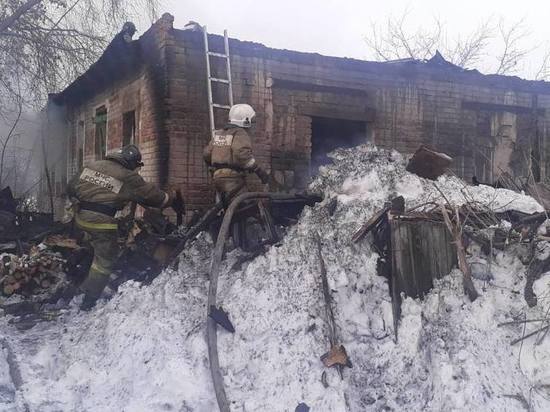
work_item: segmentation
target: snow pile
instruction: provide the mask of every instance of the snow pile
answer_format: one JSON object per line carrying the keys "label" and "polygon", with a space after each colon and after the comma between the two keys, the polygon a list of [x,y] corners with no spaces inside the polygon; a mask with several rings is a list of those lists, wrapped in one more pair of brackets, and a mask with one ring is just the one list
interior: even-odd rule
{"label": "snow pile", "polygon": [[8,359],[10,355],[8,348],[5,346],[4,342],[0,342],[1,345],[0,350],[0,406],[2,411],[15,411],[16,406],[15,403],[16,389],[11,375],[10,374],[10,369],[8,365]]}
{"label": "snow pile", "polygon": [[[219,282],[218,302],[229,312],[236,329],[235,335],[219,330],[218,343],[227,394],[235,411],[292,411],[303,401],[315,411],[412,410],[524,410],[526,405],[537,411],[550,410],[550,338],[535,346],[535,337],[513,347],[509,341],[522,335],[522,325],[496,327],[499,322],[524,317],[541,318],[550,304],[550,283],[545,276],[534,285],[539,296],[540,306],[528,310],[522,296],[525,268],[514,254],[498,252],[489,264],[484,256],[473,256],[478,264],[486,264],[487,281],[474,281],[482,296],[471,304],[462,292],[461,274],[456,270],[436,284],[424,301],[405,299],[397,344],[393,340],[393,322],[387,281],[376,274],[377,255],[371,250],[368,238],[357,244],[350,244],[351,235],[389,199],[399,194],[405,197],[407,207],[442,201],[442,196],[432,183],[404,171],[405,160],[397,153],[363,147],[335,152],[334,165],[323,167],[310,188],[324,191],[327,200],[313,208],[305,208],[299,223],[290,229],[281,243],[249,263],[239,264],[238,251],[228,253]],[[13,396],[3,396],[3,373],[0,373],[0,410],[60,411],[213,411],[216,405],[209,373],[205,336],[206,293],[211,242],[203,235],[185,252],[178,273],[164,272],[147,288],[131,282],[122,286],[119,294],[90,313],[79,313],[73,308],[56,321],[41,324],[21,334],[1,319],[5,345],[14,353],[21,377]],[[352,359],[353,369],[345,369],[343,382],[334,369],[326,370],[327,389],[320,380],[324,370],[319,358],[329,347],[314,235],[318,233],[323,240],[323,253],[333,294],[338,337]],[[457,206],[473,198],[496,211],[515,209],[528,213],[543,210],[532,198],[504,190],[484,186],[464,188],[464,183],[453,177],[442,177],[435,184]],[[339,203],[333,216],[328,215],[326,204],[335,196]],[[0,352],[0,368],[8,362]],[[535,324],[527,324],[527,332],[536,328]]]}
{"label": "snow pile", "polygon": [[[335,194],[345,203],[360,201],[374,202],[386,200],[388,196],[396,196],[401,195],[405,198],[407,207],[412,207],[422,204],[432,202],[438,203],[447,200],[454,205],[459,206],[467,202],[474,201],[496,212],[504,212],[510,210],[518,210],[527,213],[543,212],[543,207],[529,196],[504,189],[496,189],[486,185],[474,186],[466,185],[464,181],[454,176],[441,176],[435,184],[431,181],[405,171],[406,161],[400,153],[377,150],[364,145],[361,149],[354,149],[354,155],[350,156],[346,150],[337,151],[332,155],[338,167],[331,166],[322,168],[321,174],[312,184],[312,188]],[[445,200],[440,192],[445,195]]]}

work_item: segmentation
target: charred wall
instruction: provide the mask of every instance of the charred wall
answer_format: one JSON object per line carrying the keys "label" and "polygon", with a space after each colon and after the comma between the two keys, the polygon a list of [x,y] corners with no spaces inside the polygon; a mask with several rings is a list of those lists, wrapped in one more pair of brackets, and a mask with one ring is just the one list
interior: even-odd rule
{"label": "charred wall", "polygon": [[[145,165],[140,173],[147,180],[165,186],[168,181],[168,160],[170,149],[166,129],[166,122],[168,110],[166,99],[167,91],[166,74],[167,66],[165,62],[164,52],[167,39],[167,32],[171,27],[171,18],[167,16],[156,23],[137,41],[133,42],[133,49],[124,50],[112,55],[105,55],[71,86],[57,96],[52,104],[63,109],[64,113],[65,133],[50,136],[51,142],[64,141],[63,155],[66,160],[66,171],[61,180],[57,175],[58,184],[62,185],[83,166],[104,154],[130,142],[140,145]],[[97,115],[106,112],[105,137],[105,150],[97,150],[99,121]],[[54,192],[57,197],[63,196],[64,190]],[[123,54],[132,51],[132,56]]]}
{"label": "charred wall", "polygon": [[[531,82],[512,77],[486,76],[474,71],[465,71],[443,61],[379,63],[321,56],[316,54],[271,49],[259,44],[230,39],[231,65],[235,103],[249,103],[256,109],[258,117],[253,136],[254,151],[260,164],[274,173],[278,180],[299,189],[306,187],[311,174],[312,120],[318,118],[366,123],[367,140],[385,148],[392,148],[410,154],[422,143],[432,145],[454,157],[453,171],[469,180],[475,174],[480,180],[493,181],[503,169],[519,180],[530,174],[542,180],[546,175],[548,154],[547,133],[550,117],[550,86],[543,82]],[[210,177],[201,154],[210,137],[203,32],[174,30],[172,16],[165,15],[138,40],[141,51],[139,67],[123,79],[105,79],[87,95],[68,93],[72,98],[65,101],[68,115],[71,147],[79,147],[79,123],[85,128],[84,161],[95,158],[93,144],[95,131],[94,114],[99,105],[108,107],[108,150],[121,146],[124,135],[124,112],[136,111],[136,140],[145,155],[144,177],[161,185],[170,184],[182,188],[189,208],[204,208],[213,201]],[[225,77],[224,61],[212,58],[213,76]],[[209,35],[211,50],[223,52],[223,37]],[[214,88],[215,101],[227,104],[225,86]],[[216,124],[219,128],[226,121],[227,111],[216,112]],[[252,189],[260,183],[252,174],[249,179]]]}
{"label": "charred wall", "polygon": [[[546,126],[549,120],[546,110],[550,102],[550,86],[509,77],[482,75],[474,71],[466,72],[458,68],[418,62],[393,63],[374,63],[273,49],[253,43],[230,40],[235,103],[250,103],[258,112],[258,122],[253,136],[255,153],[263,167],[273,170],[280,179],[293,182],[296,188],[305,188],[310,174],[311,134],[311,118],[318,117],[367,122],[368,140],[386,148],[394,148],[405,153],[411,153],[422,143],[432,145],[454,157],[453,170],[468,180],[474,175],[487,181],[496,179],[504,161],[510,164],[508,170],[518,179],[531,172],[535,159],[539,164],[542,178],[546,169]],[[174,41],[168,54],[171,106],[168,133],[171,142],[170,181],[184,186],[186,196],[193,207],[204,206],[212,201],[207,169],[202,160],[202,149],[209,139],[205,58],[202,32],[173,30]],[[222,51],[222,37],[210,35],[211,49]],[[214,74],[223,77],[224,71],[223,61],[212,63]],[[217,126],[223,125],[222,112],[218,114]],[[252,175],[249,182],[253,185],[258,182]]]}
{"label": "charred wall", "polygon": [[[307,65],[290,59],[268,58],[260,53],[240,48],[237,43],[231,42],[231,64],[234,98],[235,103],[250,103],[257,111],[257,124],[252,133],[255,156],[262,167],[273,171],[278,180],[296,188],[306,188],[309,177],[311,146],[311,117],[322,117],[366,121],[372,121],[374,117],[369,105],[369,97],[365,90],[349,88],[343,81],[341,85],[333,84],[339,80],[327,72],[328,84],[315,86],[312,75],[317,69],[314,64]],[[213,196],[207,169],[202,158],[202,152],[209,139],[209,127],[205,60],[202,33],[174,30],[174,48],[167,54],[174,67],[170,72],[169,81],[170,95],[172,99],[169,134],[172,145],[170,167],[170,178],[173,183],[182,185],[190,207],[204,207],[211,203]],[[222,50],[222,39],[217,36],[210,36],[210,47],[218,52]],[[223,77],[224,66],[222,62],[212,61],[213,74]],[[216,114],[216,125],[221,128],[226,120],[227,112],[221,111]],[[253,175],[249,175],[249,183],[251,187],[259,186],[259,180]],[[225,103],[223,90],[213,93],[220,103]]]}

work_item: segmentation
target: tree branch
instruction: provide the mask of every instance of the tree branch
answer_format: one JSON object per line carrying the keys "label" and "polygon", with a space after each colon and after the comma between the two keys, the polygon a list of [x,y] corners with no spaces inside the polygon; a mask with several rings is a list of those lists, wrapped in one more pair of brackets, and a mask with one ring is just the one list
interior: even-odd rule
{"label": "tree branch", "polygon": [[16,23],[19,18],[28,12],[34,7],[42,2],[44,0],[29,0],[18,8],[10,15],[1,21],[0,22],[0,34],[2,34],[9,29],[15,23]]}
{"label": "tree branch", "polygon": [[471,271],[466,259],[466,255],[462,241],[462,231],[458,209],[455,209],[456,219],[454,225],[451,221],[449,214],[445,205],[441,204],[440,207],[445,223],[451,235],[453,236],[455,245],[457,252],[458,265],[463,274],[463,287],[471,302],[476,300],[479,296],[479,295],[473,283],[471,275]]}
{"label": "tree branch", "polygon": [[398,17],[389,16],[385,27],[380,29],[373,21],[371,25],[372,37],[365,38],[367,45],[373,52],[375,58],[379,61],[408,58],[417,59],[427,59],[433,56],[436,50],[441,50],[449,61],[462,67],[477,62],[487,48],[489,41],[493,36],[493,31],[490,26],[490,19],[480,24],[474,32],[463,40],[459,37],[449,42],[444,22],[435,17],[433,27],[420,26],[413,30],[408,30],[409,9],[407,9]]}
{"label": "tree branch", "polygon": [[503,20],[500,21],[498,26],[504,49],[502,53],[499,57],[499,64],[495,74],[510,74],[517,66],[522,59],[526,56],[529,51],[521,47],[520,43],[528,34],[524,26],[524,20],[522,19],[513,24],[509,27],[505,26]]}
{"label": "tree branch", "polygon": [[543,57],[540,68],[538,70],[535,76],[535,80],[547,80],[550,74],[550,49],[547,49]]}
{"label": "tree branch", "polygon": [[4,162],[6,149],[9,142],[18,124],[22,114],[22,103],[23,102],[19,101],[18,112],[10,130],[6,138],[2,143],[2,150],[0,158],[0,188],[2,188],[3,180]]}
{"label": "tree branch", "polygon": [[20,78],[21,96],[25,105],[40,108],[45,104],[47,93],[57,92],[77,77],[99,58],[108,42],[120,29],[120,22],[129,21],[136,16],[141,16],[146,11],[154,13],[161,0],[0,0],[0,119],[9,117],[4,114],[10,107],[15,110],[17,97],[13,92],[12,79]]}

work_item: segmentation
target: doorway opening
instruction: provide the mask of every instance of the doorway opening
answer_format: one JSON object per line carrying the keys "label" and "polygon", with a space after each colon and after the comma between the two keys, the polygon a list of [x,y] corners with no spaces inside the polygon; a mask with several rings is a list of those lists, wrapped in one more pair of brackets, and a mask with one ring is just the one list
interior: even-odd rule
{"label": "doorway opening", "polygon": [[94,119],[95,127],[95,159],[100,160],[105,158],[107,150],[107,109],[104,105],[96,109],[96,114]]}
{"label": "doorway opening", "polygon": [[319,167],[331,163],[331,159],[328,157],[328,153],[338,148],[350,148],[367,142],[367,123],[363,121],[347,120],[318,117],[312,117],[311,130],[312,130],[311,141],[311,154],[310,171],[311,175],[317,174]]}

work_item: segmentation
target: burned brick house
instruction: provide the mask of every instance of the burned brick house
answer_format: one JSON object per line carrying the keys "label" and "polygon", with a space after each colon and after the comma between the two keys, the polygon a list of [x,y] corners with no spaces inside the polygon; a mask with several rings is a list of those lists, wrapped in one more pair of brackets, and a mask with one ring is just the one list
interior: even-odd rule
{"label": "burned brick house", "polygon": [[[406,60],[380,63],[269,48],[260,44],[229,39],[234,103],[250,103],[259,117],[253,135],[255,154],[262,166],[288,187],[303,189],[317,167],[326,160],[326,153],[339,146],[351,146],[365,142],[411,154],[423,142],[452,155],[454,172],[468,180],[475,174],[481,181],[494,181],[505,171],[519,181],[529,176],[537,180],[545,180],[548,160],[546,140],[550,123],[550,84],[497,75],[484,75],[474,70],[464,70],[447,62],[438,54],[428,61]],[[48,106],[48,154],[55,196],[60,195],[68,178],[87,162],[105,156],[106,152],[133,141],[143,150],[145,166],[141,173],[145,178],[162,186],[180,186],[190,208],[204,207],[213,200],[208,171],[202,159],[202,151],[210,136],[205,53],[203,34],[200,30],[181,30],[173,28],[173,17],[166,14],[137,40],[126,43],[113,41],[102,57],[85,73],[60,93],[51,96]],[[211,59],[213,75],[224,78],[225,62]],[[222,52],[223,36],[209,35],[210,48]],[[222,85],[213,91],[217,102],[226,99],[226,89]],[[220,109],[216,114],[216,126],[223,125],[227,112]]]}

